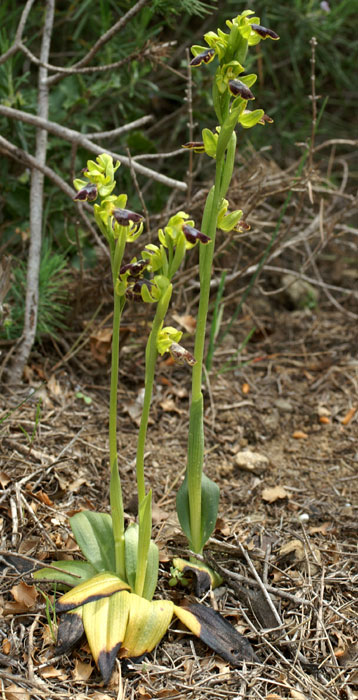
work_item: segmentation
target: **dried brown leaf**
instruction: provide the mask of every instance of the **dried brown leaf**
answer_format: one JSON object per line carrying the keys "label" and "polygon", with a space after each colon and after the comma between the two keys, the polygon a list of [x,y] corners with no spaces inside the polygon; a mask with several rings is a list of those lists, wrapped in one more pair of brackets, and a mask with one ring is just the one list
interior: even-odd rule
{"label": "dried brown leaf", "polygon": [[164,412],[175,412],[180,414],[180,411],[177,406],[174,400],[170,398],[167,398],[160,402],[160,405]]}
{"label": "dried brown leaf", "polygon": [[60,668],[56,668],[55,666],[51,665],[39,670],[39,672],[42,678],[48,679],[52,678],[56,678],[63,681],[68,679],[68,675]]}
{"label": "dried brown leaf", "polygon": [[11,482],[11,479],[5,471],[0,470],[0,483],[3,489],[5,489],[7,485]]}
{"label": "dried brown leaf", "polygon": [[4,697],[8,700],[30,700],[31,696],[26,690],[15,684],[10,684],[5,690]]}
{"label": "dried brown leaf", "polygon": [[173,314],[173,319],[189,333],[192,334],[195,332],[196,326],[196,320],[193,316],[189,315],[181,315]]}
{"label": "dried brown leaf", "polygon": [[87,681],[90,677],[93,671],[93,664],[84,662],[79,659],[75,659],[75,667],[72,674],[73,679],[79,681]]}
{"label": "dried brown leaf", "polygon": [[4,638],[2,642],[2,653],[6,655],[10,654],[11,648],[11,643],[9,639],[5,638]]}
{"label": "dried brown leaf", "polygon": [[11,592],[16,602],[25,607],[29,609],[33,607],[38,597],[38,593],[35,586],[31,586],[21,581],[20,583],[12,587]]}

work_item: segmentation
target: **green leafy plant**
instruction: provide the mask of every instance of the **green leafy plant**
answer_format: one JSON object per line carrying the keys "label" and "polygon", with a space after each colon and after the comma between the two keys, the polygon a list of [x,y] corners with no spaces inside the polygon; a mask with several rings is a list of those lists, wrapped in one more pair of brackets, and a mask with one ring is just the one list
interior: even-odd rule
{"label": "green leafy plant", "polygon": [[[275,40],[279,38],[275,32],[260,25],[260,21],[250,9],[228,22],[229,34],[218,29],[217,34],[211,31],[204,35],[207,46],[196,45],[192,47],[193,58],[191,66],[205,65],[216,59],[218,64],[214,77],[212,91],[213,103],[218,124],[215,133],[204,127],[201,142],[187,143],[186,147],[198,151],[202,151],[215,160],[215,183],[207,196],[201,227],[202,232],[209,237],[211,243],[200,250],[200,297],[196,330],[194,355],[197,364],[193,367],[187,466],[185,478],[177,494],[177,511],[180,523],[188,539],[191,550],[197,554],[201,554],[204,546],[214,529],[218,510],[219,494],[218,486],[203,473],[204,440],[202,378],[206,327],[210,290],[211,272],[217,228],[226,231],[244,229],[241,210],[228,213],[228,202],[225,198],[230,185],[235,161],[237,125],[246,128],[272,121],[262,109],[248,109],[248,104],[255,99],[251,89],[258,77],[254,74],[245,74],[244,65],[248,47],[258,44],[261,39],[271,38]],[[181,568],[175,561],[175,567]]]}
{"label": "green leafy plant", "polygon": [[[66,302],[67,298],[68,275],[65,269],[66,265],[66,258],[65,254],[54,252],[49,245],[45,244],[43,248],[40,265],[38,321],[36,336],[37,341],[41,340],[46,334],[56,338],[59,330],[65,328],[65,316],[68,310]],[[9,339],[18,338],[21,334],[23,327],[26,287],[26,264],[20,260],[13,270],[13,281],[6,298],[10,312],[3,325],[2,335]]]}
{"label": "green leafy plant", "polygon": [[[230,231],[241,224],[242,210],[229,213],[226,195],[233,171],[236,145],[235,127],[238,123],[247,128],[265,120],[264,110],[246,111],[248,101],[255,98],[250,90],[256,76],[241,76],[248,46],[256,44],[262,37],[279,38],[274,33],[258,24],[259,20],[247,11],[227,23],[230,31],[205,34],[209,49],[194,45],[192,66],[210,62],[216,56],[220,59],[213,86],[214,107],[219,123],[215,134],[204,128],[202,143],[186,144],[206,152],[216,163],[215,184],[209,192],[200,231],[186,212],[178,211],[158,233],[158,242],[145,245],[139,258],[135,256],[127,263],[123,262],[127,248],[137,241],[143,231],[143,217],[127,208],[127,195],[114,195],[116,171],[121,164],[105,153],[88,162],[81,178],[74,181],[77,201],[94,202],[94,215],[98,228],[109,245],[114,296],[109,424],[110,514],[83,510],[69,519],[73,534],[86,560],[63,561],[37,571],[35,577],[57,582],[70,588],[57,602],[56,611],[62,615],[58,631],[58,650],[64,652],[85,632],[94,658],[106,682],[110,678],[116,657],[138,657],[154,648],[166,631],[174,613],[196,635],[232,664],[237,665],[243,659],[256,660],[252,647],[216,611],[198,604],[175,605],[171,600],[152,600],[157,584],[159,555],[157,546],[151,538],[152,524],[152,491],[146,487],[144,463],[145,444],[158,355],[169,351],[175,360],[186,361],[193,371],[187,474],[177,496],[177,509],[181,525],[194,552],[200,554],[215,525],[220,490],[203,472],[203,400],[201,385],[209,291],[216,229]],[[128,300],[139,300],[154,306],[155,311],[145,351],[145,391],[136,452],[136,476],[138,499],[138,521],[125,528],[123,502],[117,446],[117,408],[120,322],[123,309]],[[188,250],[200,243],[200,274],[201,294],[198,314],[194,356],[179,344],[182,334],[173,327],[163,325],[173,291],[173,280]],[[194,557],[194,563],[174,559],[171,583],[185,583],[186,574],[194,573],[201,586],[206,587],[208,576],[213,586],[220,580]]]}

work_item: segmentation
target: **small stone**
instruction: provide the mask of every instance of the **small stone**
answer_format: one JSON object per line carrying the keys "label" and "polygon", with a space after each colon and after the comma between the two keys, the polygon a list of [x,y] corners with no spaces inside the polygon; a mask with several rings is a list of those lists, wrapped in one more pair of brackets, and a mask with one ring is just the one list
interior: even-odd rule
{"label": "small stone", "polygon": [[290,401],[286,399],[282,398],[278,398],[274,403],[274,404],[280,411],[287,412],[293,412],[293,407]]}
{"label": "small stone", "polygon": [[269,465],[269,461],[267,457],[258,453],[253,452],[249,450],[245,450],[240,452],[235,455],[235,460],[236,464],[240,469],[257,474],[261,474],[266,471]]}
{"label": "small stone", "polygon": [[303,513],[299,515],[299,520],[304,523],[309,521],[310,517],[308,513]]}

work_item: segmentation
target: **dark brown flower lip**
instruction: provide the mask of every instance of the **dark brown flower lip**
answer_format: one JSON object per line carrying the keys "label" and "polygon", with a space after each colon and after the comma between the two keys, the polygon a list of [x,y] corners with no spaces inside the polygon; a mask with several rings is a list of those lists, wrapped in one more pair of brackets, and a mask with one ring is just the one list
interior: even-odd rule
{"label": "dark brown flower lip", "polygon": [[173,342],[169,349],[170,354],[175,362],[179,364],[184,364],[185,361],[189,366],[194,366],[197,362],[194,356],[185,348],[177,343]]}
{"label": "dark brown flower lip", "polygon": [[273,123],[274,121],[270,116],[265,113],[264,114],[262,117],[262,121],[268,123]]}
{"label": "dark brown flower lip", "polygon": [[246,220],[241,219],[240,220],[237,225],[236,225],[234,230],[241,232],[249,231],[251,228],[250,224],[245,221]]}
{"label": "dark brown flower lip", "polygon": [[203,63],[207,64],[208,63],[212,60],[215,54],[215,50],[213,49],[208,49],[198,54],[190,61],[189,65],[195,67],[199,66]]}
{"label": "dark brown flower lip", "polygon": [[120,273],[121,275],[128,271],[130,272],[130,276],[135,278],[139,276],[148,265],[149,264],[147,260],[145,260],[141,259],[133,263],[129,263],[124,265],[120,267]]}
{"label": "dark brown flower lip", "polygon": [[137,213],[130,210],[124,209],[114,209],[112,213],[117,223],[122,226],[129,226],[131,222],[134,223],[139,223],[143,220],[143,216]]}
{"label": "dark brown flower lip", "polygon": [[251,26],[252,30],[256,32],[258,34],[263,38],[270,38],[274,40],[278,40],[280,38],[279,35],[272,30],[265,27],[261,25],[251,24]]}
{"label": "dark brown flower lip", "polygon": [[87,185],[77,192],[76,196],[74,197],[74,201],[87,201],[92,202],[97,198],[98,194],[98,190],[96,185],[92,183],[88,183]]}
{"label": "dark brown flower lip", "polygon": [[136,279],[134,284],[132,286],[128,287],[125,293],[127,299],[135,301],[141,301],[142,299],[141,290],[144,285],[148,288],[149,292],[153,286],[153,282],[150,280],[144,278],[142,279]]}
{"label": "dark brown flower lip", "polygon": [[253,94],[249,88],[241,81],[237,79],[233,79],[228,82],[230,92],[235,96],[240,96],[246,100],[250,100],[255,99]]}
{"label": "dark brown flower lip", "polygon": [[205,244],[210,242],[211,238],[197,229],[187,224],[182,225],[182,230],[186,238],[189,243],[194,244],[198,241]]}
{"label": "dark brown flower lip", "polygon": [[204,142],[202,141],[191,141],[181,145],[183,146],[181,147],[188,149],[193,150],[197,152],[204,152],[205,150]]}

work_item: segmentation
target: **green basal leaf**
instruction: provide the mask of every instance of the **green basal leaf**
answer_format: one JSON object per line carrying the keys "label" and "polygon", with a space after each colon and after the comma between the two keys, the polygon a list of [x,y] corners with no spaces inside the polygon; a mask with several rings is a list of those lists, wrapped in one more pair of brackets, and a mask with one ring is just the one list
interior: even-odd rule
{"label": "green basal leaf", "polygon": [[72,587],[84,582],[92,577],[96,574],[96,569],[89,562],[74,560],[66,561],[54,561],[51,566],[40,569],[33,574],[34,579],[44,579],[58,582],[66,586]]}
{"label": "green basal leaf", "polygon": [[[200,549],[204,546],[214,530],[217,516],[220,491],[218,486],[203,473],[201,485],[201,517],[199,513],[198,515],[201,519],[201,536]],[[184,480],[178,491],[176,501],[176,507],[179,521],[182,528],[189,541],[189,544],[192,549],[190,517],[188,480],[186,475]]]}
{"label": "green basal leaf", "polygon": [[178,490],[176,498],[176,508],[178,517],[181,527],[189,542],[189,545],[192,549],[191,540],[190,515],[189,497],[188,488],[188,477],[186,472],[184,480]]}
{"label": "green basal leaf", "polygon": [[147,567],[147,560],[151,537],[152,521],[152,491],[150,490],[140,504],[139,511],[138,547],[137,560],[137,568],[135,584],[135,593],[138,595],[142,595]]}
{"label": "green basal leaf", "polygon": [[158,579],[159,567],[159,551],[157,546],[153,540],[150,541],[148,554],[145,580],[142,595],[145,598],[150,601],[152,598],[156,589]]}
{"label": "green basal leaf", "polygon": [[210,479],[203,472],[202,479],[202,508],[201,517],[202,539],[201,547],[203,547],[211,535],[215,527],[217,516],[220,493],[220,490],[217,484]]}
{"label": "green basal leaf", "polygon": [[103,513],[97,513],[90,511],[83,511],[70,518],[70,522],[71,528],[77,543],[85,557],[93,566],[97,572],[106,571],[110,571],[115,572],[115,556],[114,541],[111,515]]}
{"label": "green basal leaf", "polygon": [[125,541],[125,558],[126,578],[133,591],[135,587],[135,583],[137,567],[138,538],[139,536],[139,526],[135,523],[131,523],[127,528],[124,535]]}
{"label": "green basal leaf", "polygon": [[[133,591],[135,590],[138,562],[139,526],[135,523],[129,525],[125,533],[125,552],[126,572],[127,580]],[[146,557],[146,569],[143,589],[141,595],[148,600],[151,600],[154,594],[158,578],[159,556],[158,546],[150,539],[149,548]]]}

